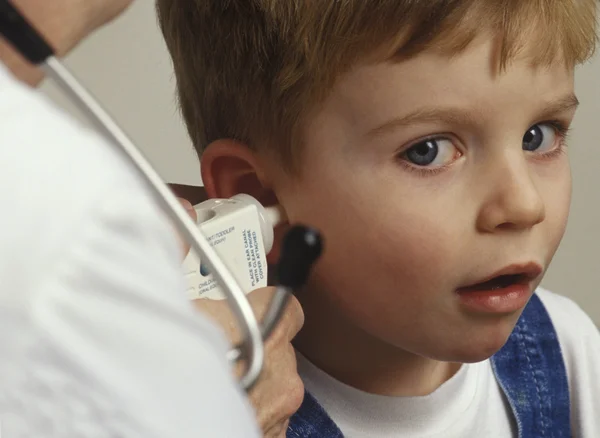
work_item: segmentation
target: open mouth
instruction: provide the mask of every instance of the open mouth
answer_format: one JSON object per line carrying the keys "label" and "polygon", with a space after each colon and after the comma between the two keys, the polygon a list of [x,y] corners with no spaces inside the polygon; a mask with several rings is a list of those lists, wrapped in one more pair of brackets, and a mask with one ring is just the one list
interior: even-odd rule
{"label": "open mouth", "polygon": [[531,279],[530,275],[522,274],[514,274],[510,275],[500,275],[488,281],[461,288],[458,290],[461,292],[469,292],[480,291],[497,290],[502,289],[518,284],[524,284],[528,283]]}
{"label": "open mouth", "polygon": [[482,278],[478,283],[472,283],[457,290],[460,293],[482,291],[495,291],[515,287],[528,285],[543,273],[543,269],[541,265],[533,262],[529,263],[517,265],[511,265],[486,278]]}

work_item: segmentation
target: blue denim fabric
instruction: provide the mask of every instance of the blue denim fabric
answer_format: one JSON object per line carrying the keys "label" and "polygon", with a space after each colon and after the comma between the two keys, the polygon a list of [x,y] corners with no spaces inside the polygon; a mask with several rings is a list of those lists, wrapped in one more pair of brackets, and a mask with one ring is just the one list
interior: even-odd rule
{"label": "blue denim fabric", "polygon": [[550,317],[538,296],[534,295],[523,314],[505,346],[492,358],[492,365],[497,379],[509,402],[518,425],[519,437],[523,438],[538,437],[566,438],[571,436],[570,407],[568,380],[559,342]]}
{"label": "blue denim fabric", "polygon": [[286,434],[286,438],[343,438],[343,434],[311,394],[305,391],[305,398],[300,408],[297,412],[290,420]]}
{"label": "blue denim fabric", "polygon": [[[565,438],[571,436],[569,388],[566,372],[557,335],[552,324],[550,317],[538,296],[534,295],[528,304],[509,339],[503,348],[491,358],[492,366],[498,381],[510,404],[518,426],[519,438]],[[304,401],[298,412],[291,418],[287,432],[287,438],[338,438],[344,436],[339,429],[312,395],[306,392]]]}

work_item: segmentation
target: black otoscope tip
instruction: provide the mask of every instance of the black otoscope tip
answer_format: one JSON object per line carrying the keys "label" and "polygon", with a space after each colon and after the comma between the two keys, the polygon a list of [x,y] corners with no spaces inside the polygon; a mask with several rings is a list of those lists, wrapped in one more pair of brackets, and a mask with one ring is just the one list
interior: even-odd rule
{"label": "black otoscope tip", "polygon": [[293,226],[286,234],[283,240],[282,245],[280,258],[277,268],[277,279],[279,284],[289,287],[293,289],[303,286],[307,280],[313,265],[322,253],[322,239],[318,231],[312,228],[304,226]]}

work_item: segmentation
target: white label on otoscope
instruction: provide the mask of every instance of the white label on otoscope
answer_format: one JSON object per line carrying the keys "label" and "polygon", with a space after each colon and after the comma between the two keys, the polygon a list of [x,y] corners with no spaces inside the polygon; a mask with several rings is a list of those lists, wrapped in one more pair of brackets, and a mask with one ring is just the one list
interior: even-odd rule
{"label": "white label on otoscope", "polygon": [[[220,199],[207,201],[195,207],[198,217],[198,224],[206,238],[245,293],[267,285],[267,269],[266,252],[270,250],[270,243],[266,249],[263,237],[264,224],[261,224],[261,218],[257,205],[237,199]],[[214,299],[225,299],[220,286],[198,256],[192,249],[184,262],[184,266],[188,283],[188,298],[193,299],[203,298]]]}

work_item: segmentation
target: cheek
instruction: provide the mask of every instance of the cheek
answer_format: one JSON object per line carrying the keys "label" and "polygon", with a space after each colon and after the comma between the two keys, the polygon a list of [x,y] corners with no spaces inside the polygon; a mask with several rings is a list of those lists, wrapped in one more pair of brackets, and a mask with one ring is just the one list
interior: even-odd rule
{"label": "cheek", "polygon": [[457,236],[464,235],[451,223],[438,220],[440,214],[431,214],[425,209],[407,209],[405,205],[415,205],[414,200],[390,204],[388,196],[379,198],[358,196],[354,193],[355,202],[340,202],[336,204],[331,200],[326,214],[317,210],[307,219],[322,231],[325,243],[324,253],[315,270],[314,280],[320,293],[324,293],[338,308],[369,331],[381,322],[384,326],[395,325],[414,326],[414,319],[448,302],[439,298],[440,293],[448,293],[449,285],[448,279],[453,278],[457,256],[461,246]]}
{"label": "cheek", "polygon": [[572,188],[572,182],[570,169],[568,161],[566,160],[557,166],[552,176],[548,176],[541,184],[544,188],[544,195],[546,211],[545,222],[546,239],[552,246],[552,252],[556,250],[565,232],[570,209]]}

